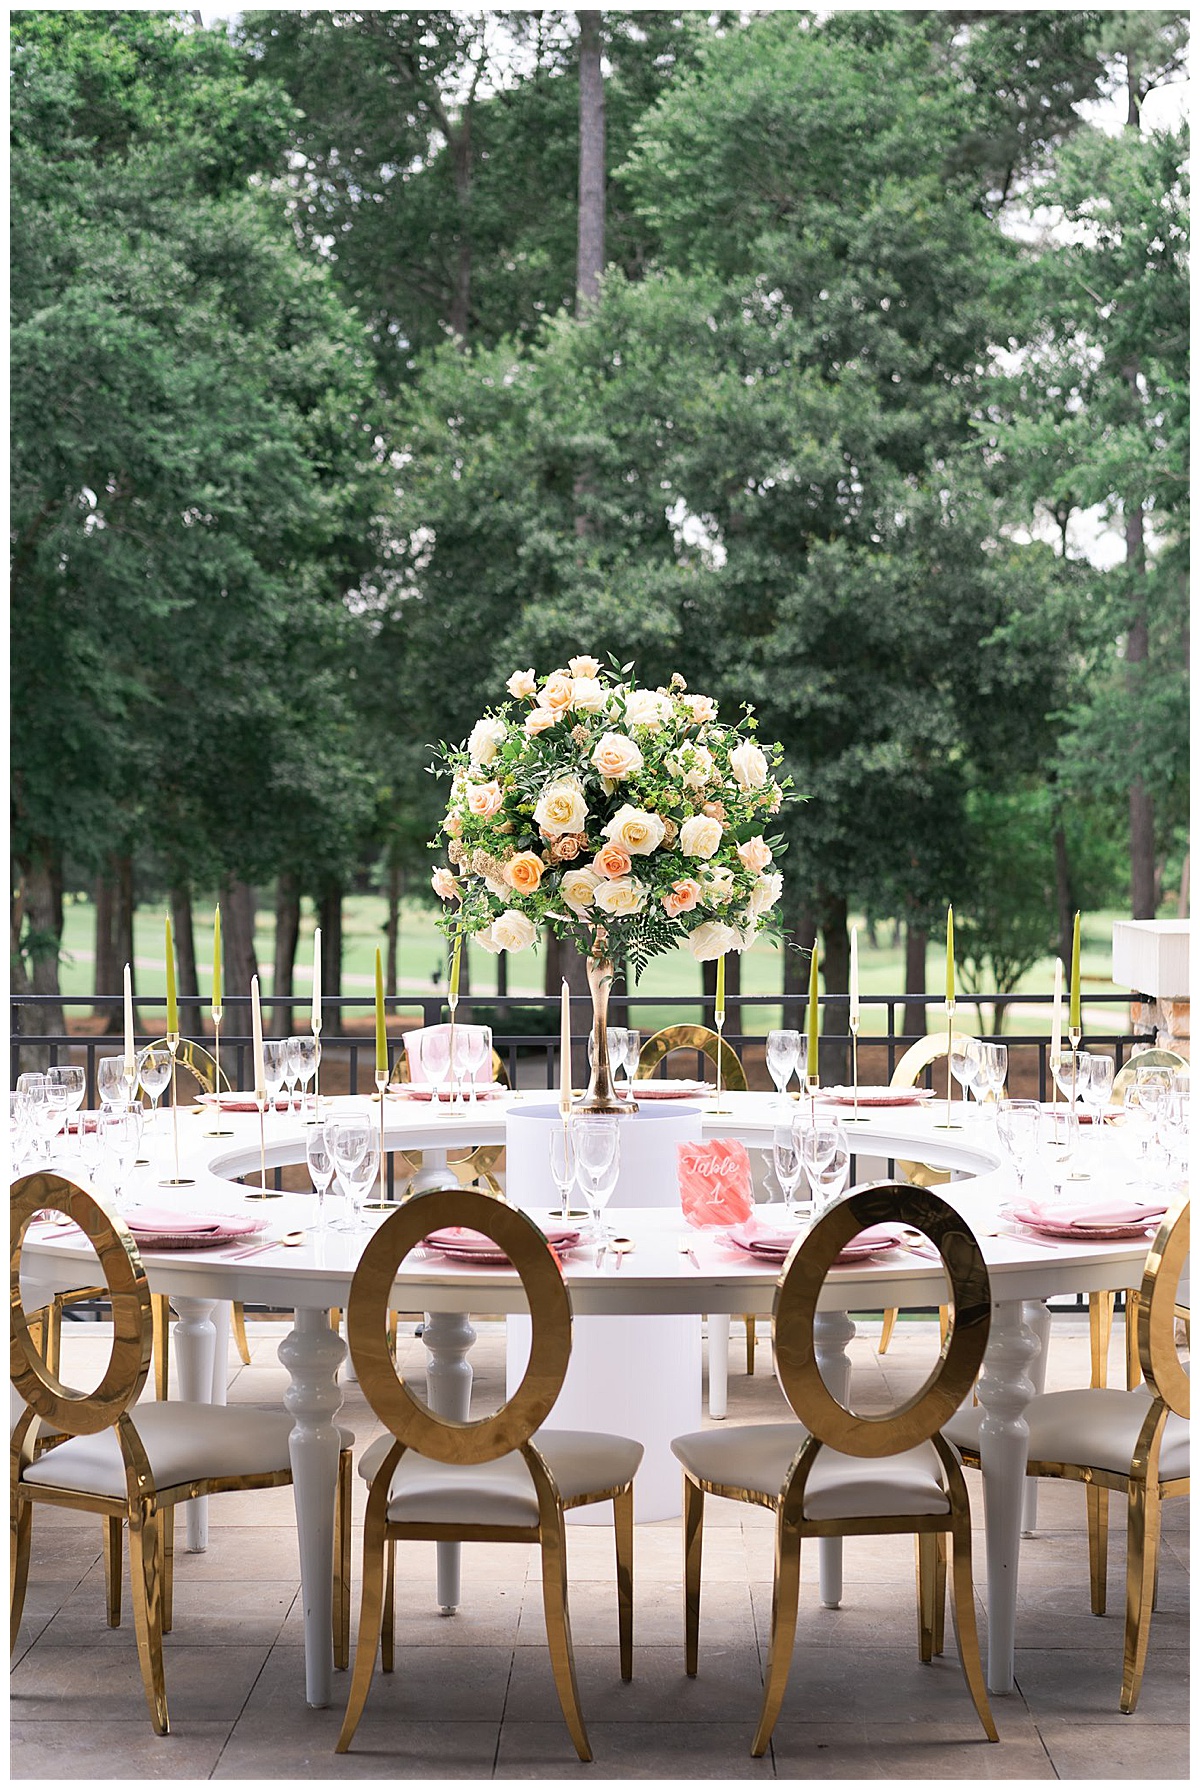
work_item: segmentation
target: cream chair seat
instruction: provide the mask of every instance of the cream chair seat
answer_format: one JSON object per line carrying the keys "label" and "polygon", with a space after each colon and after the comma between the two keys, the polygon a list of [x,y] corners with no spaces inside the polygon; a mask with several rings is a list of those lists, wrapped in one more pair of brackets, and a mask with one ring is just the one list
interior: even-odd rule
{"label": "cream chair seat", "polygon": [[[205,1481],[256,1473],[290,1473],[289,1439],[293,1421],[285,1414],[180,1402],[161,1404],[156,1402],[139,1405],[135,1421],[157,1491],[194,1483],[203,1491]],[[125,1461],[114,1429],[93,1435],[73,1436],[62,1441],[23,1472],[24,1485],[54,1487],[104,1498],[123,1498],[126,1493]]]}
{"label": "cream chair seat", "polygon": [[[949,1501],[939,1457],[930,1442],[883,1460],[864,1460],[823,1448],[815,1460],[804,1490],[803,1517],[811,1520],[948,1513]],[[700,1432],[675,1440],[672,1448],[688,1473],[701,1480],[737,1488],[774,1500],[802,1443],[809,1433],[799,1424],[779,1424]]]}
{"label": "cream chair seat", "polygon": [[[426,1459],[408,1452],[393,1475],[387,1511],[388,1522],[438,1522],[530,1525],[538,1522],[537,1489],[529,1469],[520,1454],[466,1467]],[[587,1502],[598,1492],[632,1480],[642,1458],[643,1446],[626,1438],[598,1433],[540,1430],[531,1438],[552,1473],[565,1509]],[[363,1453],[357,1471],[371,1486],[395,1438],[383,1436]]]}
{"label": "cream chair seat", "polygon": [[[1031,1463],[1055,1460],[1078,1469],[1089,1466],[1104,1472],[1127,1474],[1153,1400],[1144,1385],[1134,1389],[1090,1388],[1042,1394],[1025,1409],[1029,1430],[1029,1456]],[[1189,1474],[1190,1422],[1171,1412],[1164,1427],[1159,1454],[1159,1475],[1164,1480],[1183,1478]],[[942,1432],[958,1447],[969,1464],[976,1464],[983,1408],[974,1406],[959,1411]]]}

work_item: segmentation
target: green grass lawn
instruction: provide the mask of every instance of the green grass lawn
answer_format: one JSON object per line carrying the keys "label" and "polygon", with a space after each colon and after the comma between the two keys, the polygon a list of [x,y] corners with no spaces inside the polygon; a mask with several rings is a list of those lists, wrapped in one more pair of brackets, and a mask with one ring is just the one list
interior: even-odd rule
{"label": "green grass lawn", "polygon": [[[434,911],[425,905],[405,902],[401,915],[399,984],[401,998],[432,994],[435,970],[445,985],[446,944],[434,926]],[[347,897],[344,910],[343,993],[368,996],[373,989],[375,947],[384,945],[385,901],[374,894]],[[638,1008],[637,1019],[643,1029],[699,1017],[700,968],[686,951],[678,950],[650,963],[637,992],[653,995],[697,997],[696,1014],[673,1008]],[[94,912],[90,901],[76,898],[66,908],[61,984],[64,994],[79,996],[93,993]],[[150,996],[165,986],[164,906],[147,906],[138,910],[135,923],[136,986]],[[860,983],[863,996],[902,993],[904,978],[903,944],[892,947],[890,926],[878,929],[879,948],[871,949],[864,929],[860,931]],[[1082,928],[1082,967],[1085,993],[1111,993],[1111,924],[1121,914],[1101,913],[1085,917]],[[742,957],[743,993],[759,995],[777,994],[783,977],[779,944],[763,940]],[[543,991],[543,958],[533,950],[509,958],[509,993],[539,996]],[[195,942],[202,996],[211,988],[212,908],[197,909]],[[274,945],[272,910],[263,908],[255,937],[264,997],[270,994]],[[495,991],[497,959],[476,947],[470,954],[471,988],[477,998]],[[303,996],[310,986],[314,913],[305,906],[294,989]],[[1053,960],[1047,958],[1025,976],[1017,993],[1049,993],[1053,986]],[[1050,1012],[1027,1009],[1008,1018],[1010,1031],[1048,1033]],[[762,1034],[782,1021],[778,1005],[745,1010],[745,1030]],[[932,994],[943,986],[944,956],[940,943],[930,945],[927,986]],[[886,1031],[886,1008],[863,1008],[863,1035]],[[962,999],[960,976],[960,1001],[969,1026],[975,1025],[974,1005]],[[1123,1019],[1127,1010],[1117,1003],[1112,1010],[1115,1024]]]}

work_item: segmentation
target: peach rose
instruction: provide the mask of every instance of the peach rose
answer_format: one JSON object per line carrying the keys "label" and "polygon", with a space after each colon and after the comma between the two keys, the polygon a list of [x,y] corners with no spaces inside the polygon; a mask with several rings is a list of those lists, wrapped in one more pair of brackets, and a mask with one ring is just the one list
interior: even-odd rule
{"label": "peach rose", "polygon": [[599,740],[593,752],[591,762],[604,778],[612,781],[628,779],[642,770],[644,761],[641,751],[634,742],[624,735],[606,732]]}
{"label": "peach rose", "polygon": [[467,784],[466,789],[466,798],[469,811],[476,819],[489,819],[500,810],[503,802],[503,796],[498,782],[494,780],[484,784]]}
{"label": "peach rose", "polygon": [[559,886],[564,901],[571,911],[583,918],[592,909],[594,893],[601,879],[595,871],[586,867],[580,867],[563,873]]}
{"label": "peach rose", "polygon": [[525,719],[524,727],[528,736],[533,737],[555,725],[559,717],[549,710],[539,706],[531,710]]}
{"label": "peach rose", "polygon": [[598,676],[601,668],[599,662],[594,657],[583,655],[569,659],[569,670],[573,678],[595,680]]}
{"label": "peach rose", "polygon": [[594,904],[612,917],[620,917],[637,913],[644,906],[646,895],[645,885],[630,876],[610,881],[604,881],[599,884],[594,895]]}
{"label": "peach rose", "polygon": [[681,914],[692,910],[697,906],[702,894],[700,884],[693,879],[687,878],[676,882],[668,893],[661,898],[668,917],[674,918]]}
{"label": "peach rose", "polygon": [[686,819],[682,824],[679,837],[679,846],[684,855],[705,858],[709,858],[719,849],[724,829],[719,821],[707,815],[698,815]]}
{"label": "peach rose", "polygon": [[557,715],[571,706],[573,686],[571,679],[559,673],[555,673],[544,682],[538,697],[539,705],[548,709]]}
{"label": "peach rose", "polygon": [[686,694],[681,699],[691,713],[693,722],[699,724],[716,720],[717,708],[712,698],[699,694]]}
{"label": "peach rose", "polygon": [[662,843],[665,831],[664,823],[659,816],[625,803],[602,830],[607,839],[633,856],[649,855]]}
{"label": "peach rose", "polygon": [[772,861],[773,853],[762,836],[758,835],[738,845],[737,854],[744,867],[749,871],[756,874],[760,872]]}
{"label": "peach rose", "polygon": [[730,755],[730,768],[736,782],[744,792],[764,787],[768,778],[768,765],[765,756],[759,748],[747,740],[733,750]]}
{"label": "peach rose", "polygon": [[540,858],[530,850],[515,856],[505,864],[503,874],[506,881],[511,887],[521,893],[531,893],[538,888],[541,881],[544,867]]}
{"label": "peach rose", "polygon": [[602,847],[593,860],[592,868],[602,877],[613,879],[627,875],[632,867],[632,859],[628,852],[615,844],[609,843]]}
{"label": "peach rose", "polygon": [[446,867],[438,867],[433,874],[431,881],[434,891],[444,901],[460,898],[460,885],[457,878]]}
{"label": "peach rose", "polygon": [[536,928],[526,916],[515,910],[510,909],[501,914],[492,924],[491,931],[496,944],[502,949],[509,952],[518,952],[533,944],[536,937]]}

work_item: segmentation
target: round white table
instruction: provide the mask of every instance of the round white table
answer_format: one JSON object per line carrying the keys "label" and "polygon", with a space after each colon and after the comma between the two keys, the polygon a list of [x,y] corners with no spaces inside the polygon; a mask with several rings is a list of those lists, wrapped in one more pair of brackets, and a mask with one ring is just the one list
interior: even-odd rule
{"label": "round white table", "polygon": [[[996,1695],[1012,1690],[1016,1594],[1028,1431],[1022,1412],[1040,1381],[1036,1363],[1049,1327],[1044,1302],[1051,1295],[1120,1288],[1138,1280],[1147,1242],[1045,1244],[1003,1232],[997,1205],[1014,1192],[1011,1176],[998,1167],[992,1128],[980,1115],[961,1129],[943,1129],[944,1101],[929,1108],[873,1109],[851,1131],[858,1156],[915,1158],[953,1171],[959,1177],[941,1190],[967,1217],[982,1245],[992,1281],[992,1327],[979,1389],[988,1589],[988,1688]],[[334,1497],[344,1342],[328,1325],[328,1309],[343,1306],[365,1237],[326,1230],[298,1247],[277,1248],[236,1261],[234,1249],[143,1254],[151,1289],[168,1293],[179,1319],[173,1334],[182,1397],[203,1400],[221,1396],[213,1315],[222,1301],[259,1302],[295,1311],[294,1326],[278,1350],[291,1381],[283,1401],[294,1421],[291,1449],[304,1607],[307,1701],[324,1707],[332,1695],[331,1617]],[[630,1208],[620,1218],[637,1247],[621,1261],[583,1249],[564,1264],[574,1311],[579,1314],[771,1313],[778,1273],[697,1232],[690,1235],[697,1266],[678,1250],[683,1224],[678,1211]],[[225,1115],[232,1138],[206,1137],[212,1118],[180,1111],[181,1154],[194,1187],[167,1190],[158,1184],[174,1165],[169,1127],[148,1138],[150,1165],[130,1176],[125,1202],[185,1209],[256,1212],[270,1220],[270,1235],[315,1224],[316,1201],[298,1193],[251,1205],[238,1177],[257,1183],[260,1159],[257,1115]],[[430,1402],[446,1415],[467,1416],[470,1393],[470,1310],[504,1313],[525,1310],[519,1283],[512,1272],[410,1257],[396,1282],[396,1307],[426,1311]],[[904,1251],[831,1273],[822,1296],[821,1364],[826,1380],[845,1397],[852,1310],[938,1305],[945,1291],[940,1263]],[[503,1141],[505,1106],[543,1093],[450,1110],[408,1100],[387,1100],[384,1138],[389,1149],[426,1151],[425,1182],[436,1181],[447,1150]],[[30,1231],[24,1248],[23,1279],[31,1304],[49,1291],[91,1282],[96,1259],[74,1233]],[[727,1114],[705,1114],[704,1131],[768,1149],[779,1103],[764,1094],[726,1095]],[[304,1162],[305,1127],[299,1116],[270,1114],[266,1122],[267,1168]],[[79,1179],[66,1156],[55,1167]],[[322,1101],[337,1110],[366,1102]],[[189,1546],[204,1545],[199,1529],[189,1533]]]}

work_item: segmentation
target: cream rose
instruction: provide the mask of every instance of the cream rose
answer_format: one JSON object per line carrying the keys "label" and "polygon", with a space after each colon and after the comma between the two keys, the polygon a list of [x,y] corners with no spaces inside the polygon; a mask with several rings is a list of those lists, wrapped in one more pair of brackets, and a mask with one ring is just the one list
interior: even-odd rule
{"label": "cream rose", "polygon": [[534,852],[528,851],[516,855],[504,865],[503,875],[509,886],[521,893],[532,893],[539,885],[542,879],[544,867],[540,858]]}
{"label": "cream rose", "polygon": [[761,788],[766,784],[768,777],[768,763],[760,748],[746,740],[730,753],[730,768],[736,782],[743,791]]}
{"label": "cream rose", "polygon": [[524,671],[517,670],[507,679],[506,688],[514,698],[523,698],[533,695],[536,689],[536,678],[532,667]]}
{"label": "cream rose", "polygon": [[496,940],[494,936],[494,927],[490,925],[487,928],[472,934],[472,942],[478,945],[491,954],[498,955],[502,947]]}
{"label": "cream rose", "polygon": [[693,956],[699,961],[709,961],[719,958],[731,950],[739,950],[743,948],[742,936],[737,929],[719,922],[708,921],[700,924],[689,936],[688,943]]}
{"label": "cream rose", "polygon": [[717,708],[712,698],[702,694],[685,694],[681,699],[690,712],[694,723],[700,724],[716,720]]}
{"label": "cream rose", "polygon": [[604,707],[607,699],[605,691],[599,681],[593,678],[579,676],[573,679],[571,707],[580,713],[599,713]]}
{"label": "cream rose", "polygon": [[531,710],[525,719],[524,728],[528,736],[533,737],[555,725],[559,717],[548,709],[539,706]]}
{"label": "cream rose", "polygon": [[577,680],[582,679],[595,680],[598,676],[601,668],[599,662],[592,656],[583,655],[570,658],[568,667],[572,677]]}
{"label": "cream rose", "polygon": [[679,848],[685,856],[710,858],[719,847],[723,836],[723,828],[719,821],[709,816],[700,815],[688,818],[682,824],[679,837]]}
{"label": "cream rose", "polygon": [[460,898],[460,885],[458,879],[446,867],[438,867],[434,872],[431,880],[434,891],[443,901]]}
{"label": "cream rose", "polygon": [[758,835],[738,845],[737,854],[744,867],[749,871],[756,874],[764,869],[772,861],[773,853],[762,836]]}
{"label": "cream rose", "polygon": [[477,722],[472,730],[467,743],[469,756],[473,764],[483,766],[490,764],[495,758],[500,745],[507,735],[507,728],[504,722],[494,717],[484,717]]}
{"label": "cream rose", "polygon": [[595,891],[601,880],[600,876],[590,868],[582,867],[564,872],[560,881],[559,888],[565,903],[573,912],[582,917],[591,910]]}
{"label": "cream rose", "polygon": [[735,888],[733,872],[726,866],[705,866],[700,878],[707,898],[715,903],[720,904],[731,899]]}
{"label": "cream rose", "polygon": [[572,775],[552,781],[545,786],[533,813],[534,821],[545,835],[553,837],[566,833],[582,831],[585,827],[588,809],[579,780]]}
{"label": "cream rose", "polygon": [[641,882],[631,877],[624,877],[600,883],[596,889],[594,897],[594,904],[612,917],[620,917],[637,913],[644,906],[647,890]]}
{"label": "cream rose", "polygon": [[615,733],[606,733],[599,740],[592,754],[591,763],[605,779],[612,781],[628,779],[642,770],[644,761],[641,751],[635,743],[626,736]]}
{"label": "cream rose", "polygon": [[510,909],[502,913],[493,923],[491,929],[495,942],[501,949],[511,952],[519,952],[532,945],[536,937],[536,927],[523,913]]}
{"label": "cream rose", "polygon": [[673,774],[677,776],[684,787],[698,790],[714,780],[716,769],[711,753],[703,745],[689,744],[668,761]]}
{"label": "cream rose", "polygon": [[626,803],[603,829],[604,835],[615,845],[622,848],[632,856],[648,855],[661,844],[666,829],[660,817]]}
{"label": "cream rose", "polygon": [[648,690],[631,691],[625,701],[624,716],[626,726],[644,726],[653,731],[657,731],[664,721],[670,718],[672,707],[670,698],[657,692]]}
{"label": "cream rose", "polygon": [[484,784],[467,784],[466,789],[466,800],[469,811],[476,819],[489,819],[501,809],[503,797],[499,784],[494,780]]}
{"label": "cream rose", "polygon": [[783,884],[783,876],[779,872],[759,878],[752,888],[748,903],[748,912],[756,918],[767,912],[776,905],[780,897]]}
{"label": "cream rose", "polygon": [[539,705],[550,710],[557,715],[571,706],[573,686],[572,679],[556,672],[544,682],[538,696]]}
{"label": "cream rose", "polygon": [[509,899],[511,892],[511,886],[500,877],[490,873],[484,873],[484,879],[485,885],[492,894],[502,899]]}

